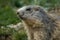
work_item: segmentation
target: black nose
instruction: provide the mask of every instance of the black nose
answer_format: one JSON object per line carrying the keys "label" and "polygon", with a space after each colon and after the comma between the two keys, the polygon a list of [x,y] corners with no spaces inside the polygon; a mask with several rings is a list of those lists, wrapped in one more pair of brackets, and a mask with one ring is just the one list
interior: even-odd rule
{"label": "black nose", "polygon": [[19,14],[19,12],[16,13]]}

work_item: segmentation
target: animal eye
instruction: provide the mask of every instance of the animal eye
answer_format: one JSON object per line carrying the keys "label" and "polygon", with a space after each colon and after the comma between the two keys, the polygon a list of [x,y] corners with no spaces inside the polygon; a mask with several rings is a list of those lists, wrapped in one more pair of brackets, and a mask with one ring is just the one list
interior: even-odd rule
{"label": "animal eye", "polygon": [[31,11],[31,8],[27,8],[26,11]]}

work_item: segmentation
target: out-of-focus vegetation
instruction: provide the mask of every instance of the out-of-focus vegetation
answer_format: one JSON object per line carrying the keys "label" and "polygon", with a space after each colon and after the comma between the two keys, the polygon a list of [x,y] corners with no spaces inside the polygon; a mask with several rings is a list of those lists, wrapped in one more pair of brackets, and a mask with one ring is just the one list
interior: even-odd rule
{"label": "out-of-focus vegetation", "polygon": [[18,31],[20,32],[15,32],[13,35],[13,40],[27,40],[27,36],[25,31],[23,30]]}
{"label": "out-of-focus vegetation", "polygon": [[[38,5],[43,6],[43,7],[51,10],[52,9],[60,9],[60,0],[0,0],[0,34],[0,38],[2,34],[3,35],[11,35],[11,38],[14,40],[27,40],[27,37],[25,31],[20,31],[22,30],[18,31],[16,31],[16,30],[5,26],[7,25],[11,24],[15,24],[22,21],[17,17],[16,13],[16,9],[18,9],[18,8],[23,6],[26,5]],[[1,26],[3,26],[5,27],[1,27]]]}

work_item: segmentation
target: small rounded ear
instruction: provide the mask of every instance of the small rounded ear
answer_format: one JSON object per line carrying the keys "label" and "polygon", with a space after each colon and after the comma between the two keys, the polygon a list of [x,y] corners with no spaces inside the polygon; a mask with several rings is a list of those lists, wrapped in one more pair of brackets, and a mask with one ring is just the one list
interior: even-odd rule
{"label": "small rounded ear", "polygon": [[40,9],[40,7],[35,7],[34,9],[35,11],[39,11]]}

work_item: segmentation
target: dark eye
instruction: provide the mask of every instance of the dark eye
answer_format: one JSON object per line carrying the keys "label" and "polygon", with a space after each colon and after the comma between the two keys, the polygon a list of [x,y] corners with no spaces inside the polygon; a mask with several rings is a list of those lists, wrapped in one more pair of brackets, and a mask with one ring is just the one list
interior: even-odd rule
{"label": "dark eye", "polygon": [[31,11],[31,8],[27,8],[26,11]]}

